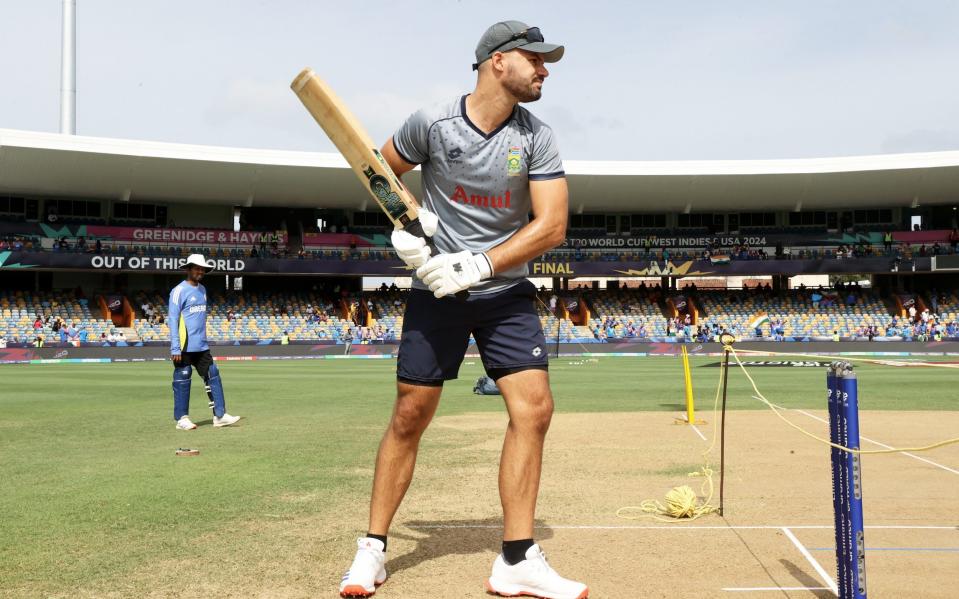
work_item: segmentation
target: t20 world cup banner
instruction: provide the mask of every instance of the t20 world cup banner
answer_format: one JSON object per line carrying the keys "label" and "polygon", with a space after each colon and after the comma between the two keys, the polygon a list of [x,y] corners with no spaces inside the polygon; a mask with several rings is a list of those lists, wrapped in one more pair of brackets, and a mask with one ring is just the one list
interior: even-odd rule
{"label": "t20 world cup banner", "polygon": [[[752,260],[732,261],[727,264],[713,264],[708,261],[581,261],[535,261],[528,264],[530,277],[553,277],[574,279],[578,277],[668,277],[827,274],[862,274],[891,272],[895,261],[889,258],[858,258],[854,259],[778,260]],[[342,255],[323,259],[237,258],[209,260],[215,274],[293,274],[385,276],[410,276],[410,272],[399,259],[345,259]],[[0,270],[15,269],[58,270],[108,270],[126,272],[172,272],[181,270],[186,257],[173,257],[55,252],[0,251]],[[915,258],[916,273],[931,271],[931,258]]]}

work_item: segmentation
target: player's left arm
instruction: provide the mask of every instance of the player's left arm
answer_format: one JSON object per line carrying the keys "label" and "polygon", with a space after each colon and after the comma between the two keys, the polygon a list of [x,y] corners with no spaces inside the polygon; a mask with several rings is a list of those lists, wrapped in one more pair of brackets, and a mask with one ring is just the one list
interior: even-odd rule
{"label": "player's left arm", "polygon": [[530,196],[533,219],[508,240],[486,252],[494,272],[502,272],[528,262],[540,256],[547,251],[561,245],[565,240],[568,216],[568,189],[566,177],[558,177],[553,179],[530,181]]}

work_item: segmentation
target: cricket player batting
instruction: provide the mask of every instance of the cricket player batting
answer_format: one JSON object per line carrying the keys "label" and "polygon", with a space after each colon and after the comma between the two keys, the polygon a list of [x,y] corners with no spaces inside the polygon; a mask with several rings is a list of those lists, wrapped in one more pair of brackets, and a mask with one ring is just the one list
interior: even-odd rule
{"label": "cricket player batting", "polygon": [[552,129],[519,105],[540,99],[548,71],[545,64],[560,61],[565,47],[545,42],[540,30],[515,20],[493,24],[482,36],[475,50],[476,87],[469,93],[413,114],[381,149],[381,154],[398,177],[419,165],[422,170],[422,206],[418,218],[440,253],[435,256],[424,239],[397,228],[391,238],[398,255],[416,274],[406,307],[397,365],[397,401],[377,455],[367,533],[359,539],[355,558],[340,585],[341,597],[368,597],[388,578],[385,566],[389,527],[411,481],[420,439],[436,411],[444,382],[456,378],[472,333],[486,371],[501,390],[510,419],[500,463],[499,488],[504,520],[502,548],[486,581],[487,591],[506,596],[524,595],[552,599],[585,599],[589,594],[585,584],[563,578],[551,567],[534,538],[534,516],[540,478],[543,446],[553,409],[544,336],[534,303],[535,288],[527,279],[527,263],[564,241],[568,214],[568,192],[564,169]]}

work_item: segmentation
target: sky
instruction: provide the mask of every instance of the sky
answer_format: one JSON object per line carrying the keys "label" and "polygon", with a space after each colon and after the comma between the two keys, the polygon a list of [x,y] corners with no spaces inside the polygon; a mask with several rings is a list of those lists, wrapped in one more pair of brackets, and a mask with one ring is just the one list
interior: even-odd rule
{"label": "sky", "polygon": [[[415,109],[470,92],[474,84],[473,49],[486,27],[500,20],[517,19],[541,28],[547,41],[566,45],[564,60],[551,66],[542,99],[526,106],[555,130],[565,160],[673,160],[799,158],[959,149],[959,3],[954,0],[655,1],[609,2],[598,0],[509,1],[424,0],[345,2],[290,0],[77,0],[77,133],[81,135],[238,147],[317,151],[334,150],[289,89],[290,80],[305,66],[311,66],[337,91],[377,141],[385,141]],[[61,0],[0,0],[0,128],[56,132],[59,126]]]}

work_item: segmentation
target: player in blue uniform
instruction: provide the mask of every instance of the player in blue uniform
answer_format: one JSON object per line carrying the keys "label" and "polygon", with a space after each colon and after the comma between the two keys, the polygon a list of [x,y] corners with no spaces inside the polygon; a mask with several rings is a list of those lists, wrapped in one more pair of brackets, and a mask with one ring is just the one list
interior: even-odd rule
{"label": "player in blue uniform", "polygon": [[212,271],[201,254],[189,255],[184,267],[187,273],[187,278],[171,290],[169,299],[168,322],[171,333],[171,359],[174,365],[173,385],[174,405],[174,418],[178,430],[192,430],[197,428],[188,416],[189,408],[192,367],[195,367],[204,380],[214,413],[214,427],[222,427],[234,424],[241,418],[227,414],[222,384],[218,369],[212,358],[206,338],[207,295],[205,288],[200,282],[205,274]]}

